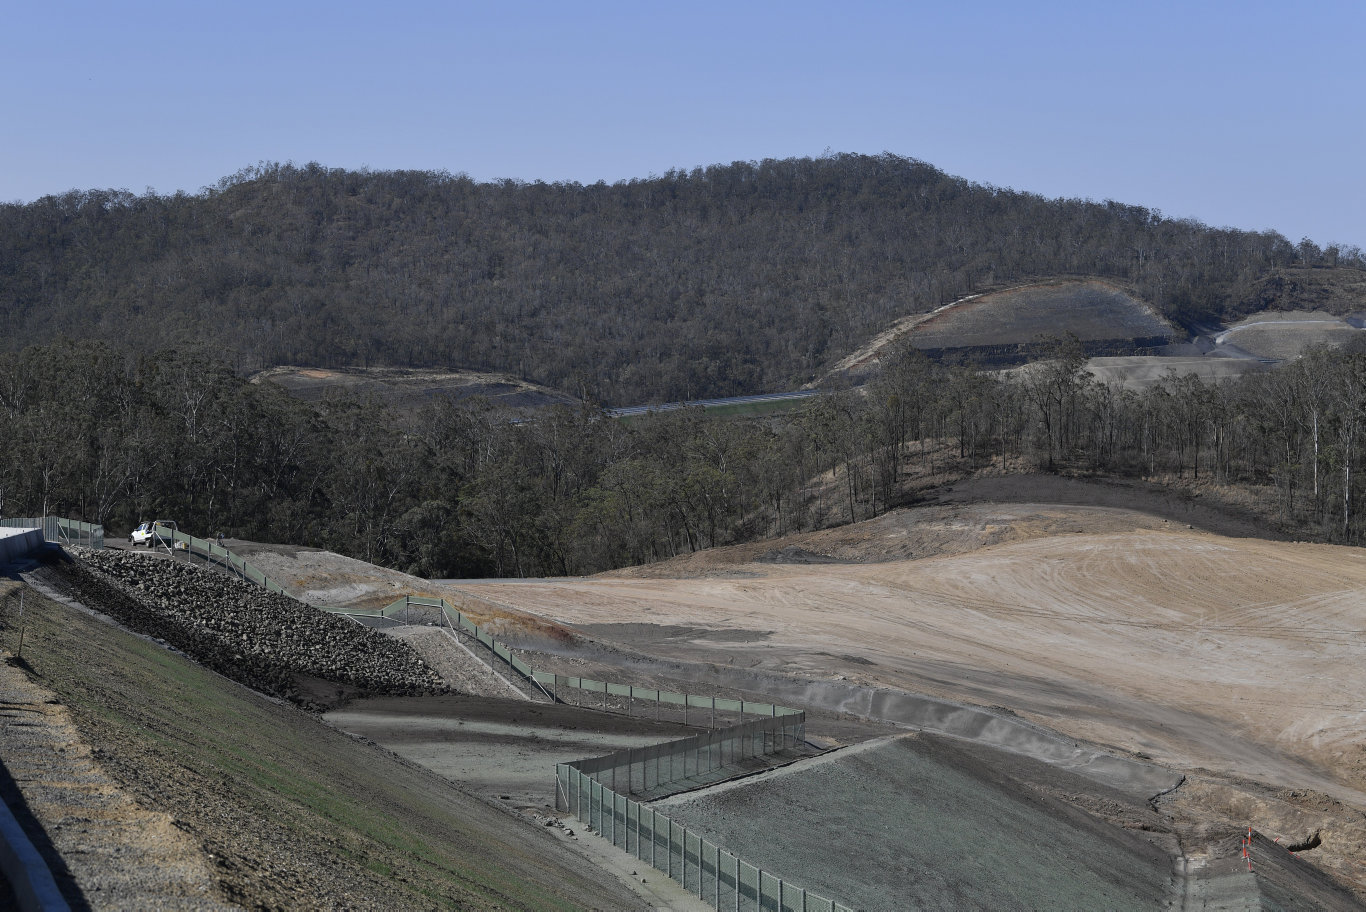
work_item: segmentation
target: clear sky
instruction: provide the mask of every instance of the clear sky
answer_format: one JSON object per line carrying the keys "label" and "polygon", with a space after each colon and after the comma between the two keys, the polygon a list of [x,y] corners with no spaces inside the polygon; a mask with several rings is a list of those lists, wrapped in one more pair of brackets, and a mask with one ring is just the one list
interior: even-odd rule
{"label": "clear sky", "polygon": [[0,4],[0,201],[25,201],[79,187],[192,192],[257,161],[311,162],[347,168],[447,170],[485,179],[614,181],[714,163],[839,152],[896,152],[977,182],[1064,197],[1120,200],[1203,222],[1366,246],[1366,2],[996,2],[743,2],[371,2],[87,2],[4,0]]}

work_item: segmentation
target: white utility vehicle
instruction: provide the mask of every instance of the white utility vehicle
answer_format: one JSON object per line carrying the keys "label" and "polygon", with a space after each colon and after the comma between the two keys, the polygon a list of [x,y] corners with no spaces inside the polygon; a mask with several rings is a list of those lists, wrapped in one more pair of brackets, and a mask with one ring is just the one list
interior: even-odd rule
{"label": "white utility vehicle", "polygon": [[161,545],[169,547],[174,543],[174,532],[178,529],[175,521],[155,520],[148,522],[142,522],[130,535],[130,544],[135,547],[141,543],[149,548]]}

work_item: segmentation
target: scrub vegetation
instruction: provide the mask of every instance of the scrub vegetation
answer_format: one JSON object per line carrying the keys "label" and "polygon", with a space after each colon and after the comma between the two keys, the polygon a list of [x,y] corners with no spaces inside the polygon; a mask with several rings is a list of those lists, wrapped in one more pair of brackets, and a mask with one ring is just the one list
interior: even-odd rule
{"label": "scrub vegetation", "polygon": [[378,406],[343,397],[300,403],[271,383],[249,384],[210,358],[169,353],[135,360],[95,344],[38,348],[0,357],[0,430],[9,443],[0,454],[0,514],[68,514],[103,523],[115,535],[148,516],[172,517],[195,532],[320,547],[427,577],[532,576],[590,573],[731,544],[867,519],[916,500],[929,487],[973,475],[1036,471],[1143,479],[1232,504],[1251,504],[1265,525],[1297,535],[1353,544],[1361,538],[1362,458],[1366,445],[1366,353],[1319,349],[1277,369],[1218,383],[1173,375],[1137,391],[1093,382],[1076,340],[1053,340],[1047,359],[1002,375],[933,361],[908,345],[882,357],[882,373],[862,388],[815,397],[779,415],[724,418],[691,408],[615,421],[590,406],[555,406],[528,417],[473,400],[435,400],[406,426]]}
{"label": "scrub vegetation", "polygon": [[69,338],[101,338],[143,353],[204,341],[242,374],[277,366],[453,368],[500,372],[619,406],[791,389],[814,378],[898,318],[923,313],[972,293],[1060,275],[1092,276],[1120,282],[1178,326],[1188,327],[1266,309],[1355,307],[1338,291],[1343,282],[1361,280],[1362,252],[1356,247],[1291,241],[1277,233],[1214,228],[1113,201],[1058,199],[970,182],[910,158],[842,154],[711,166],[616,183],[480,182],[439,171],[370,172],[268,162],[245,169],[196,194],[156,195],[113,190],[73,191],[27,204],[0,204],[0,308],[6,316],[3,350]]}

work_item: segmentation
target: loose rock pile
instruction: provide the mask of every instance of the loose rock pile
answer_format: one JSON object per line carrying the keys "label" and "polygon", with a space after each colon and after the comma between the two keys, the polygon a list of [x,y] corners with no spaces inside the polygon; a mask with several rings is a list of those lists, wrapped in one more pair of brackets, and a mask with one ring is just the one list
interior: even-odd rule
{"label": "loose rock pile", "polygon": [[349,685],[374,693],[407,695],[447,690],[440,678],[406,643],[213,570],[136,553],[72,548],[79,560],[65,576],[78,595],[136,631],[159,638],[216,671],[258,690],[297,700],[296,676],[304,675]]}

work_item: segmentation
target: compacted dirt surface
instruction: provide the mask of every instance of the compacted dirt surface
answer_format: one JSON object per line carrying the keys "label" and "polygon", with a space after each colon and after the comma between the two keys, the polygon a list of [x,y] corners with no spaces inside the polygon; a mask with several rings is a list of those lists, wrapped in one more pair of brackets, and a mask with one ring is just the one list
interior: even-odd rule
{"label": "compacted dirt surface", "polygon": [[[808,740],[832,753],[663,800],[656,807],[754,864],[855,908],[1352,909],[1366,896],[1366,711],[1357,706],[1366,677],[1366,551],[1264,539],[1254,515],[1131,486],[1042,477],[980,479],[938,492],[927,504],[843,528],[708,552],[588,579],[422,581],[312,549],[254,545],[251,560],[311,602],[369,612],[406,594],[442,595],[507,641],[538,669],[698,694],[774,701],[808,710]],[[178,654],[179,627],[156,623],[152,639],[125,634],[106,617],[38,598],[22,671],[52,693],[113,785],[145,811],[166,814],[209,879],[175,887],[184,898],[265,908],[511,907],[704,908],[697,899],[554,812],[554,763],[677,738],[713,721],[605,699],[617,715],[539,701],[532,687],[510,687],[488,654],[418,612],[386,633],[404,677],[307,682],[298,662],[325,676],[350,641],[319,625],[320,656],[278,630],[286,613],[235,611],[226,630],[275,644],[233,652],[259,672],[259,685],[323,715],[245,689]],[[49,567],[50,580],[135,622],[124,596],[165,614],[177,605],[116,559],[105,558],[117,597]],[[184,630],[225,627],[218,613],[195,611]],[[201,584],[159,572],[146,574],[188,591]],[[225,675],[234,665],[210,650]]]}
{"label": "compacted dirt surface", "polygon": [[[911,692],[1007,710],[1067,737],[1190,776],[1164,800],[1189,853],[1200,853],[1200,839],[1248,825],[1286,844],[1317,843],[1296,855],[1359,890],[1365,886],[1366,714],[1358,699],[1366,683],[1366,551],[1232,536],[1197,529],[1199,505],[1129,499],[1152,510],[1029,502],[981,503],[964,490],[962,503],[942,503],[838,530],[703,555],[591,579],[463,582],[461,589],[589,632],[629,653],[692,668],[692,675],[769,678],[769,689],[806,694],[832,708],[855,706],[853,690]],[[1203,524],[1246,537],[1246,518],[1218,514]]]}

